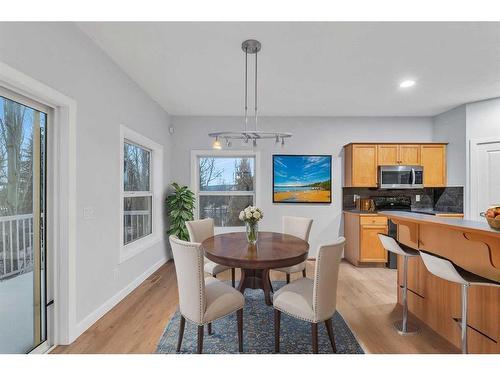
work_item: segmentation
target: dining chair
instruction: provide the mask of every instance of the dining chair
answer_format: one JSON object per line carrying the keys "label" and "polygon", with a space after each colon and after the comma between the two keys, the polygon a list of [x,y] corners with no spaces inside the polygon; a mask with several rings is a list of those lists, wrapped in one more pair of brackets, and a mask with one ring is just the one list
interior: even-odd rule
{"label": "dining chair", "polygon": [[332,323],[332,318],[336,310],[336,300],[339,266],[345,243],[345,237],[340,237],[336,242],[330,245],[321,246],[316,257],[314,279],[302,278],[294,281],[278,290],[273,296],[274,316],[275,338],[275,352],[279,354],[280,346],[280,321],[282,312],[295,318],[306,321],[311,322],[313,353],[318,353],[318,323],[324,322],[326,327],[329,338],[333,350],[336,354],[336,348]]}
{"label": "dining chair", "polygon": [[[313,220],[309,218],[288,216],[283,216],[282,221],[282,232],[286,234],[292,235],[301,239],[308,242],[309,238],[310,231],[312,226]],[[303,277],[306,277],[306,265],[307,261],[304,261],[298,264],[288,267],[274,269],[274,271],[278,271],[286,273],[286,279],[287,285],[290,281],[290,274],[295,273],[302,272]]]}
{"label": "dining chair", "polygon": [[[189,235],[191,242],[202,243],[206,239],[210,237],[214,236],[214,221],[211,217],[206,219],[196,220],[190,221],[186,221],[186,225]],[[231,269],[231,276],[232,286],[235,287],[235,269],[227,266],[222,265],[212,261],[205,257],[204,260],[204,271],[215,277],[220,273],[229,269]]]}
{"label": "dining chair", "polygon": [[180,353],[186,320],[198,325],[198,332],[197,353],[202,353],[203,347],[204,325],[236,312],[237,316],[238,346],[239,352],[243,352],[243,316],[244,296],[237,290],[211,276],[204,277],[203,264],[203,254],[199,244],[181,240],[174,236],[169,237],[173,254],[177,278],[179,297],[179,308],[181,316],[178,340],[176,351]]}

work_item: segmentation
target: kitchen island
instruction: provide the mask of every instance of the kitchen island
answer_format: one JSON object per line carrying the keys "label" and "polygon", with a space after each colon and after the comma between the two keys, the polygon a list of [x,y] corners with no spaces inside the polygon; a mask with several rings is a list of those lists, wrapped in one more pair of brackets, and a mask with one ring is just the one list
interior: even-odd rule
{"label": "kitchen island", "polygon": [[[490,228],[486,222],[466,220],[457,218],[447,218],[409,212],[381,211],[379,215],[383,215],[398,225],[398,241],[413,248],[435,254],[448,259],[461,268],[494,281],[500,282],[500,231]],[[408,303],[410,312],[456,346],[460,348],[460,328],[457,320],[461,318],[460,286],[438,278],[429,273],[419,256],[409,260],[408,285]],[[468,319],[469,353],[500,353],[500,288],[472,286],[469,294]],[[398,285],[402,285],[401,259],[398,259]],[[401,290],[397,299],[401,302]]]}

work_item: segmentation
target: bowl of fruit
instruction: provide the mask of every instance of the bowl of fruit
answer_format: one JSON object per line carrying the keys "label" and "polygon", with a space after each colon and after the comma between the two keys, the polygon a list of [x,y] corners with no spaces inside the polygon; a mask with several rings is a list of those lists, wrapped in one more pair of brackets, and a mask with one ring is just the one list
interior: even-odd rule
{"label": "bowl of fruit", "polygon": [[500,230],[500,206],[492,206],[485,212],[481,213],[481,216],[485,217],[488,223],[492,228]]}

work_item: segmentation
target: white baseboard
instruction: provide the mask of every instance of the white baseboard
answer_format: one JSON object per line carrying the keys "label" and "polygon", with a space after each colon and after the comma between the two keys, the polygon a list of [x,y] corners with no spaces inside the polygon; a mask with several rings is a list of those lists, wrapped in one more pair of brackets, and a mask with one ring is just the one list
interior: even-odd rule
{"label": "white baseboard", "polygon": [[152,274],[170,259],[165,257],[153,265],[140,275],[124,288],[109,299],[103,304],[79,322],[76,327],[76,334],[72,341],[76,340],[76,339],[122,300]]}

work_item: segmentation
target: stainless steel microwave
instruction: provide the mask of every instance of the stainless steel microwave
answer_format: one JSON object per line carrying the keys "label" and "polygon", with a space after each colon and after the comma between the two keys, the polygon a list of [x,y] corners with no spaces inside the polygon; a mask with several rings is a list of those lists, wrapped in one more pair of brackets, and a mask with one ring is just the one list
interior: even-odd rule
{"label": "stainless steel microwave", "polygon": [[378,180],[379,188],[384,189],[414,189],[423,188],[423,167],[419,166],[380,166],[379,171]]}

